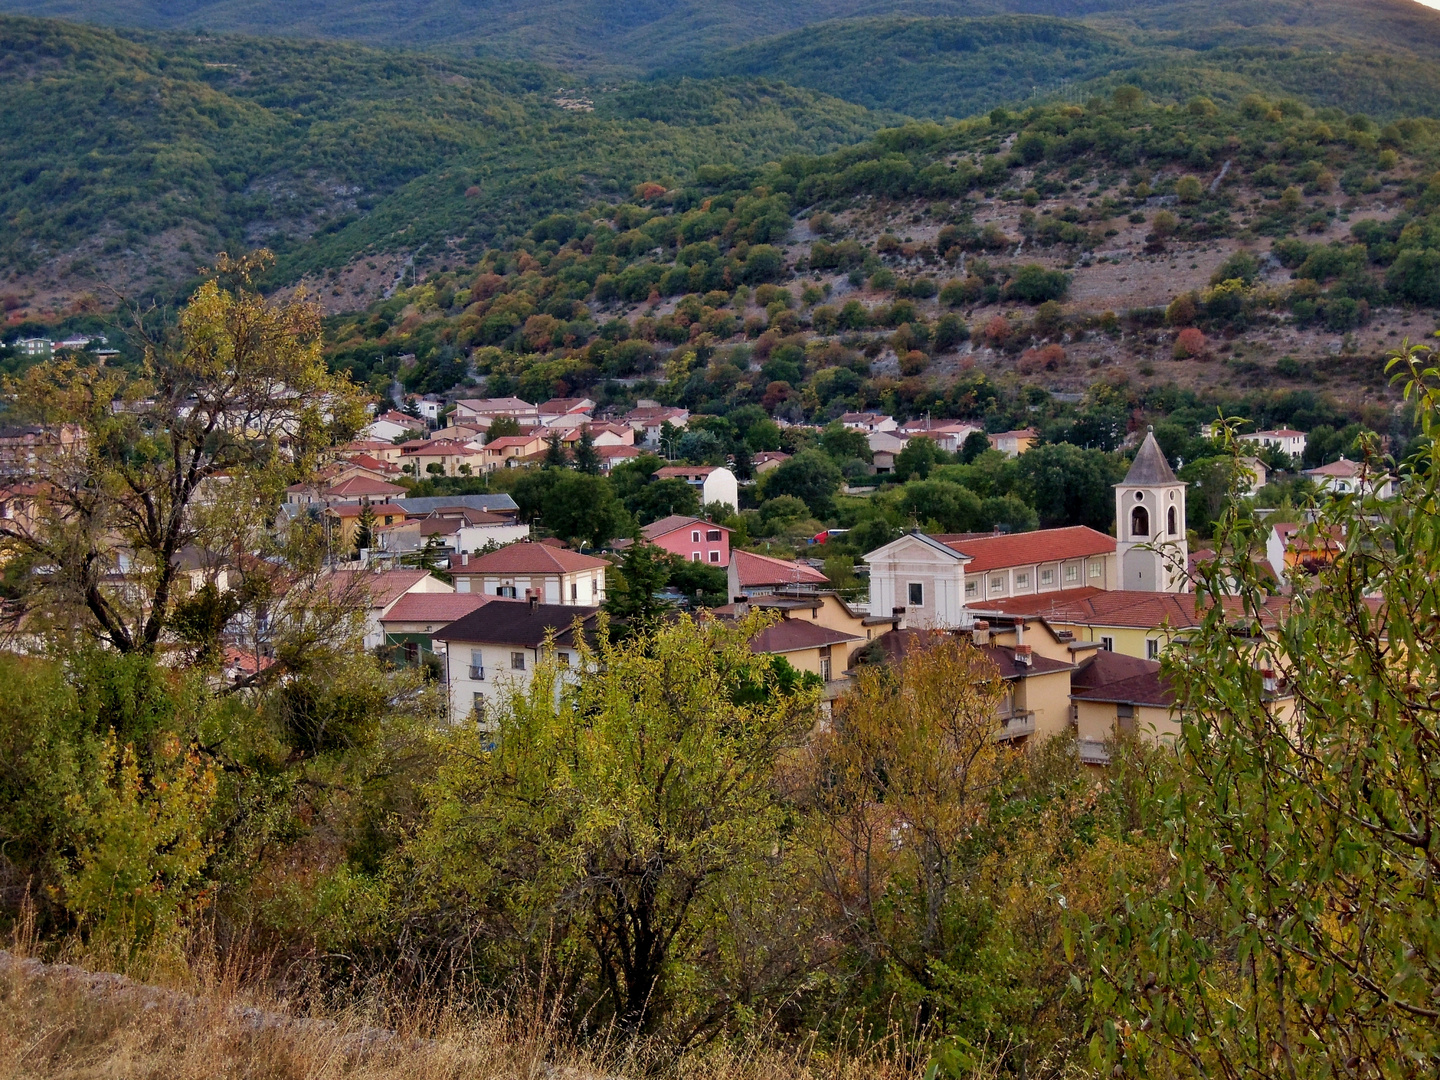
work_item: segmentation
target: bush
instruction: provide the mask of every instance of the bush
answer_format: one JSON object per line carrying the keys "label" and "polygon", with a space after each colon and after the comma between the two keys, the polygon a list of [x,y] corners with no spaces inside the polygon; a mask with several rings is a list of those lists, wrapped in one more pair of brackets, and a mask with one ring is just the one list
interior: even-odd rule
{"label": "bush", "polygon": [[1188,359],[1204,355],[1208,348],[1208,343],[1202,331],[1195,327],[1187,327],[1178,333],[1173,347],[1172,354],[1175,359]]}
{"label": "bush", "polygon": [[1063,299],[1068,291],[1071,279],[1070,275],[1058,270],[1049,270],[1037,264],[1027,264],[1019,269],[1005,287],[1004,294],[1007,298],[1034,304]]}

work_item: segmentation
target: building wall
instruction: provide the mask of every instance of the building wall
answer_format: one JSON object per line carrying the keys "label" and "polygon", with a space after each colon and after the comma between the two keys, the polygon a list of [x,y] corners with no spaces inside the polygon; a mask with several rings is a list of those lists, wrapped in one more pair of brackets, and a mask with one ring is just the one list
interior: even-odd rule
{"label": "building wall", "polygon": [[1057,561],[975,573],[965,573],[963,598],[968,605],[982,608],[986,602],[1010,597],[1049,593],[1085,587],[1098,588],[1109,591],[1119,587],[1118,559],[1114,553],[1108,553],[1087,558]]}
{"label": "building wall", "polygon": [[1033,712],[1035,719],[1035,738],[1041,739],[1064,733],[1070,723],[1070,669],[1011,680],[1015,711]]}
{"label": "building wall", "polygon": [[705,479],[701,491],[702,505],[714,503],[719,503],[730,506],[733,510],[738,510],[738,481],[731,471],[722,467],[711,472]]}
{"label": "building wall", "polygon": [[1145,659],[1158,659],[1161,652],[1178,636],[1177,632],[1167,628],[1145,628],[1074,623],[1051,619],[1051,626],[1057,630],[1070,630],[1077,641],[1100,642],[1108,638],[1111,644],[1109,650],[1120,654]]}
{"label": "building wall", "polygon": [[[897,608],[905,609],[905,624],[911,628],[951,628],[966,625],[967,618],[963,602],[964,574],[960,563],[937,556],[928,558],[921,552],[913,549],[908,553],[898,552],[882,561],[871,563],[871,614],[888,616]],[[911,585],[920,585],[920,604],[911,603]]]}
{"label": "building wall", "polygon": [[[662,535],[654,541],[657,546],[687,561],[697,561],[716,566],[728,567],[730,557],[729,534],[727,530],[700,523]],[[706,539],[712,533],[719,537],[715,540]],[[693,558],[698,552],[699,558]]]}
{"label": "building wall", "polygon": [[509,595],[501,589],[513,590],[514,599],[524,599],[530,589],[539,590],[541,602],[548,604],[559,604],[581,606],[597,606],[606,600],[604,567],[570,573],[540,574],[512,574],[451,572],[458,592],[474,592],[489,595]]}
{"label": "building wall", "polygon": [[1075,701],[1072,708],[1078,739],[1102,742],[1111,738],[1120,730],[1133,730],[1148,739],[1172,739],[1180,733],[1179,715],[1164,707],[1134,706],[1134,717],[1119,717],[1119,708],[1115,703],[1088,701]]}
{"label": "building wall", "polygon": [[[445,667],[448,681],[451,721],[457,723],[468,722],[474,718],[477,695],[482,698],[487,709],[493,710],[512,693],[528,689],[536,667],[542,662],[544,650],[520,645],[449,641],[445,658]],[[558,648],[555,653],[574,665],[579,657],[573,648]],[[523,658],[523,669],[515,666],[516,654]]]}
{"label": "building wall", "polygon": [[455,535],[457,544],[457,551],[476,552],[484,548],[488,544],[504,545],[529,539],[529,525],[518,524],[508,525],[488,524],[461,527]]}

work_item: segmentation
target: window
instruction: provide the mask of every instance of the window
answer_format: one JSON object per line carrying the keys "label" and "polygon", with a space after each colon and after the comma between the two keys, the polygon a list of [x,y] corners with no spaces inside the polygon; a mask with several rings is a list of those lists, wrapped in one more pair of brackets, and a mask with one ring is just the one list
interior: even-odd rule
{"label": "window", "polygon": [[1153,661],[1158,659],[1160,642],[1156,639],[1146,639],[1146,658]]}
{"label": "window", "polygon": [[693,551],[691,557],[691,562],[701,562],[702,560],[701,552],[697,551]]}
{"label": "window", "polygon": [[1015,581],[1017,588],[1029,587],[1030,577],[1029,572],[1020,572],[1016,574]]}
{"label": "window", "polygon": [[991,593],[995,593],[1003,591],[1005,584],[1005,575],[1001,574],[992,574],[989,580],[989,588]]}
{"label": "window", "polygon": [[1054,569],[1042,569],[1040,572],[1040,583],[1043,585],[1052,585],[1054,582]]}
{"label": "window", "polygon": [[1072,564],[1065,567],[1065,580],[1068,582],[1074,582],[1078,580],[1078,567]]}
{"label": "window", "polygon": [[526,670],[526,657],[524,652],[520,651],[515,651],[511,653],[511,666],[512,670],[522,671]]}
{"label": "window", "polygon": [[1131,704],[1117,704],[1117,719],[1124,720],[1133,720],[1135,713],[1135,707]]}
{"label": "window", "polygon": [[572,601],[578,600],[578,582],[571,582],[570,595]]}
{"label": "window", "polygon": [[973,580],[967,580],[965,586],[965,595],[968,597],[973,597],[977,595],[978,591],[977,583]]}
{"label": "window", "polygon": [[720,561],[720,552],[716,550],[712,550],[709,554],[710,555],[709,562],[718,564]]}
{"label": "window", "polygon": [[719,542],[721,539],[721,534],[720,530],[708,530],[706,533],[706,538],[707,542]]}
{"label": "window", "polygon": [[469,670],[469,677],[473,680],[483,680],[485,676],[483,652],[477,648],[471,651]]}
{"label": "window", "polygon": [[923,598],[924,592],[922,583],[909,583],[908,588],[908,597],[909,605],[913,607],[918,607],[923,606]]}
{"label": "window", "polygon": [[1169,535],[1173,536],[1178,535],[1177,520],[1177,508],[1174,506],[1170,506],[1167,512],[1167,523]]}
{"label": "window", "polygon": [[418,664],[419,660],[419,647],[418,643],[412,641],[404,644],[403,649],[404,654],[407,664],[414,665]]}
{"label": "window", "polygon": [[592,599],[598,597],[598,578],[592,578],[591,582],[592,588]]}
{"label": "window", "polygon": [[1103,572],[1103,563],[1099,561],[1090,562],[1089,569],[1089,577],[1093,579],[1101,577]]}
{"label": "window", "polygon": [[556,653],[556,660],[559,666],[564,667],[570,667],[570,656],[568,652],[561,651]]}
{"label": "window", "polygon": [[1131,534],[1135,537],[1145,537],[1149,535],[1149,519],[1148,510],[1142,506],[1138,506],[1133,509],[1131,519]]}
{"label": "window", "polygon": [[692,543],[700,543],[700,531],[696,530],[692,532]]}
{"label": "window", "polygon": [[1107,636],[1102,636],[1100,639],[1100,645],[1102,650],[1112,652],[1114,651],[1114,641],[1113,637]]}
{"label": "window", "polygon": [[496,588],[496,595],[508,598],[516,598],[516,587],[512,585],[503,585]]}
{"label": "window", "polygon": [[485,714],[485,698],[483,694],[478,692],[473,694],[472,705],[472,711],[477,722],[483,721]]}
{"label": "window", "polygon": [[832,678],[832,661],[830,657],[825,657],[820,660],[820,676],[823,681],[829,682]]}

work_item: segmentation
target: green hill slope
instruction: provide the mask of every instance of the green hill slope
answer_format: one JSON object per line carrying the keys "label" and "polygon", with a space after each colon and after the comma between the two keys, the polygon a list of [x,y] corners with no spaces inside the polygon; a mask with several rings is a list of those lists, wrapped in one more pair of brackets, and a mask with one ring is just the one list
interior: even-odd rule
{"label": "green hill slope", "polygon": [[345,263],[362,251],[465,251],[555,209],[626,191],[640,181],[674,182],[707,161],[751,164],[854,142],[886,119],[812,93],[759,82],[678,83],[616,89],[562,108],[557,73],[534,67],[380,52],[352,45],[199,37],[127,39],[111,32],[56,21],[2,18],[0,24],[0,216],[9,226],[0,238],[0,269],[54,279],[50,291],[74,295],[104,280],[132,292],[140,281],[173,282],[218,250],[269,244],[280,254],[283,278]]}

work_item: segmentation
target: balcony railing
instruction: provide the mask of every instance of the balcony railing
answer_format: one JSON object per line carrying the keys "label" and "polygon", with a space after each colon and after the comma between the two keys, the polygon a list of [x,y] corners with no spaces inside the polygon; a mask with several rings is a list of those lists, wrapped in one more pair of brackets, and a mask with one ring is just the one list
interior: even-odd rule
{"label": "balcony railing", "polygon": [[1092,765],[1108,765],[1112,759],[1105,742],[1100,740],[1081,738],[1076,741],[1077,752],[1082,763]]}
{"label": "balcony railing", "polygon": [[470,680],[483,681],[485,677],[483,666],[470,665],[468,670]]}
{"label": "balcony railing", "polygon": [[1034,711],[1014,712],[1000,717],[1001,728],[996,737],[1001,741],[1006,741],[1032,735],[1036,732],[1036,723]]}

